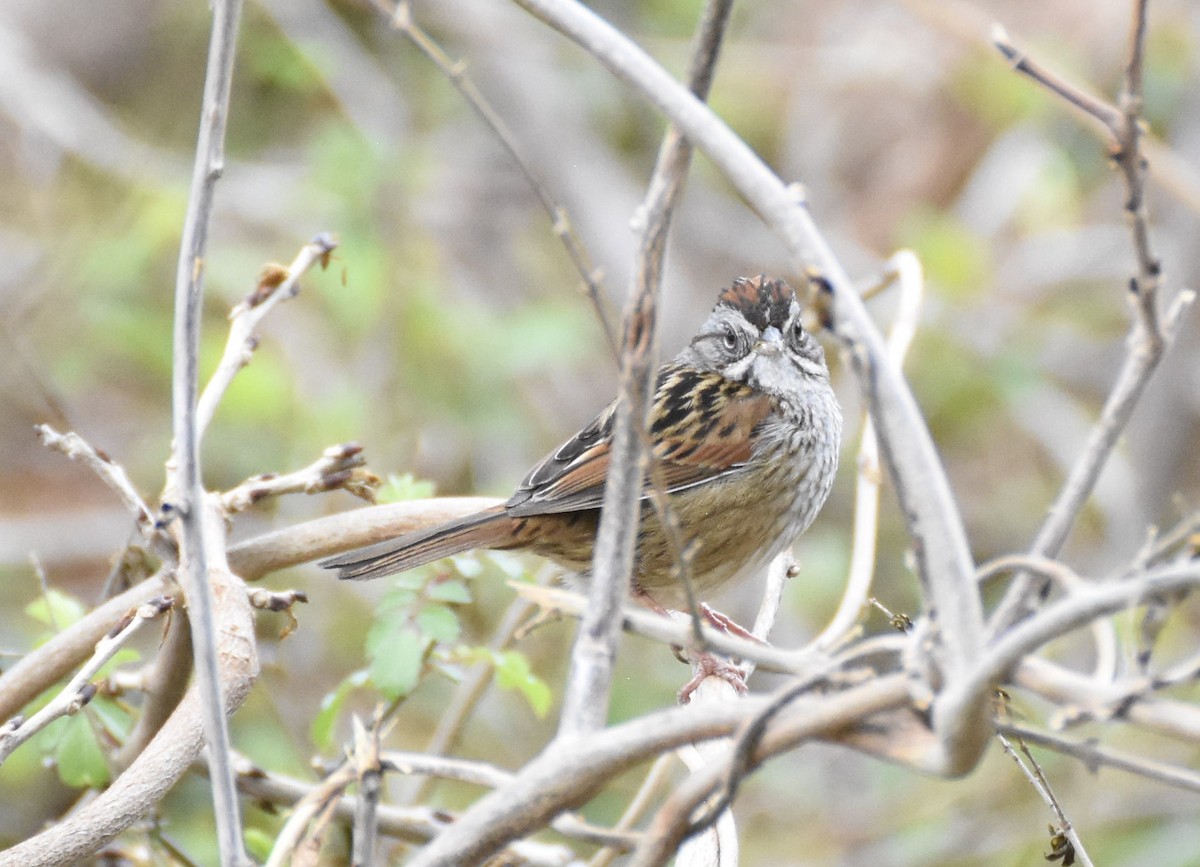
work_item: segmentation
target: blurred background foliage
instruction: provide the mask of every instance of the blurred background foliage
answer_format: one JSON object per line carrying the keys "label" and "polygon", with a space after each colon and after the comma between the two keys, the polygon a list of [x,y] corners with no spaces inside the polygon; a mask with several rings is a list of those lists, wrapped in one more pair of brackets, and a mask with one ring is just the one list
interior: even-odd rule
{"label": "blurred background foliage", "polygon": [[[533,461],[591,417],[614,392],[614,365],[593,311],[533,195],[507,156],[449,84],[365,1],[255,0],[245,10],[234,89],[227,172],[219,187],[208,262],[203,359],[210,370],[225,343],[227,310],[250,290],[264,261],[287,262],[311,235],[330,230],[342,242],[331,267],[267,320],[253,364],[239,376],[205,442],[205,476],[210,488],[306,464],[332,442],[361,441],[375,470],[432,480],[438,492],[505,495]],[[711,103],[783,177],[805,183],[814,213],[852,273],[868,279],[896,247],[914,248],[929,272],[928,300],[908,370],[951,474],[979,560],[1026,547],[1114,377],[1127,324],[1123,293],[1132,265],[1119,184],[1092,129],[1007,68],[985,40],[994,19],[1056,69],[1109,95],[1118,88],[1129,18],[1128,3],[763,0],[739,5]],[[204,3],[79,4],[53,0],[6,0],[0,8],[0,668],[46,635],[44,592],[29,557],[36,554],[52,587],[90,606],[132,527],[113,499],[85,470],[41,449],[31,430],[38,421],[77,431],[122,463],[148,498],[159,490],[169,439],[172,286],[202,85],[208,18]],[[619,309],[633,262],[630,223],[664,125],[578,51],[509,5],[491,0],[415,2],[416,16],[467,68],[562,203],[604,278],[607,307]],[[931,781],[839,750],[809,747],[754,776],[737,804],[746,864],[1037,864],[1046,850],[1046,808],[997,749],[969,782]],[[367,663],[370,627],[397,584],[341,585],[309,566],[269,577],[269,586],[307,591],[298,631],[280,642],[281,621],[262,616],[263,680],[234,722],[235,744],[262,766],[311,778],[310,758],[335,759],[348,730],[344,713],[314,742],[322,700]],[[1197,501],[1198,346],[1192,321],[1151,387],[1067,552],[1078,569],[1113,571],[1132,556],[1151,525],[1170,522]],[[1183,0],[1154,0],[1148,46],[1147,113],[1151,131],[1169,146],[1150,189],[1155,241],[1171,288],[1199,283],[1200,8]],[[730,277],[761,272],[789,275],[783,249],[700,157],[671,240],[662,346],[674,353]],[[1047,771],[1086,842],[1105,864],[1195,864],[1196,796],[1046,756]],[[835,608],[847,561],[858,403],[849,377],[835,371],[851,429],[834,498],[797,550],[804,570],[788,593],[777,641],[795,644],[816,633]],[[93,707],[88,728],[62,723],[0,767],[0,844],[25,837],[78,796],[41,762],[122,727]],[[490,691],[461,751],[512,768],[537,751],[553,724],[520,689]],[[678,72],[700,4],[694,0],[601,1],[592,6]],[[669,703],[686,673],[664,648],[628,638],[613,713],[619,719]],[[163,804],[161,829],[126,834],[130,846],[162,833],[200,862],[212,859],[206,784],[188,779]],[[481,557],[466,584],[472,604],[454,604],[455,641],[483,644],[512,596],[496,563]],[[391,745],[421,750],[453,687],[447,676],[426,677],[407,700]],[[884,517],[877,594],[894,611],[916,604],[895,509]],[[344,494],[288,500],[237,520],[235,538],[356,505]],[[534,676],[557,698],[570,627],[557,623],[521,642]],[[590,816],[611,822],[638,781],[630,774],[592,805]],[[256,840],[269,840],[280,818],[254,806],[248,820]],[[475,792],[446,784],[433,789],[438,803],[460,808]],[[715,602],[742,617],[756,604],[745,590]],[[1194,764],[1194,748],[1158,744],[1161,759]],[[344,710],[370,711],[371,692],[346,688]],[[1196,620],[1170,629],[1175,648],[1195,644]],[[871,307],[885,322],[895,301],[885,295]]]}

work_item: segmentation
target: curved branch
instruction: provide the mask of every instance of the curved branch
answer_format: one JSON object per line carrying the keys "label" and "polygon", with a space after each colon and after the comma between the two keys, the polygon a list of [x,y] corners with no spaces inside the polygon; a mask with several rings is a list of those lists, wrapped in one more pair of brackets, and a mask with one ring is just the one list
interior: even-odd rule
{"label": "curved branch", "polygon": [[943,700],[949,712],[1006,679],[1011,671],[1029,654],[1046,643],[1088,623],[1096,618],[1139,605],[1162,593],[1193,588],[1200,583],[1200,566],[1194,563],[1172,564],[1139,577],[1093,587],[1073,594],[1021,622],[997,640],[986,656],[968,678],[947,688],[943,694]]}
{"label": "curved branch", "polygon": [[[148,813],[199,756],[204,745],[203,700],[194,684],[157,735],[111,786],[84,807],[34,837],[0,853],[0,867],[42,867],[79,863]],[[251,609],[242,582],[230,572],[214,569],[210,573],[215,598],[221,685],[227,715],[240,706],[247,696],[258,672]]]}
{"label": "curved branch", "polygon": [[[687,706],[664,710],[575,739],[557,741],[523,768],[509,784],[482,798],[450,828],[410,861],[410,867],[443,867],[481,863],[511,840],[543,826],[560,813],[584,803],[617,774],[668,749],[728,735],[765,706],[766,701],[752,696],[735,703],[709,704],[700,709]],[[908,700],[903,676],[890,674],[833,695],[808,696],[771,722],[761,744],[761,756],[769,756],[815,738],[831,739],[854,747],[872,749],[883,741],[870,742],[872,715],[894,708]]]}

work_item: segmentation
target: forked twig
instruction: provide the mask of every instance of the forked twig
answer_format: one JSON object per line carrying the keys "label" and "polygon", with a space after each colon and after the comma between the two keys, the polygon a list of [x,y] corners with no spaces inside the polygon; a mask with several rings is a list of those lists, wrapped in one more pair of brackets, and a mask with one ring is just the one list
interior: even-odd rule
{"label": "forked twig", "polygon": [[0,730],[0,765],[19,746],[58,718],[76,713],[94,697],[97,687],[90,681],[146,622],[157,618],[174,606],[174,599],[168,596],[157,596],[131,612],[98,643],[92,656],[53,699],[27,720],[21,721],[17,718],[9,721]]}
{"label": "forked twig", "polygon": [[269,265],[264,268],[254,291],[230,311],[230,332],[221,360],[200,397],[196,412],[197,436],[202,437],[238,371],[245,367],[257,346],[256,328],[276,304],[294,297],[299,292],[299,280],[314,264],[327,262],[337,243],[329,233],[320,233],[303,247],[289,266]]}
{"label": "forked twig", "polygon": [[1058,820],[1057,833],[1063,835],[1070,842],[1070,849],[1085,867],[1093,867],[1093,863],[1087,853],[1073,825],[1067,818],[1057,798],[1054,794],[1039,764],[1032,755],[1023,741],[1018,739],[1021,756],[1003,733],[996,736],[1004,750],[1015,762],[1030,783],[1051,809]]}
{"label": "forked twig", "polygon": [[[1142,70],[1147,8],[1147,0],[1134,0],[1134,14],[1124,84],[1117,107],[1092,105],[1090,112],[1104,123],[1112,136],[1111,156],[1123,175],[1126,189],[1125,209],[1130,222],[1137,271],[1129,282],[1129,295],[1134,313],[1125,359],[1095,424],[1030,548],[1030,555],[1053,558],[1059,553],[1142,395],[1173,337],[1183,311],[1194,301],[1194,293],[1184,290],[1175,297],[1165,321],[1161,323],[1157,307],[1161,265],[1150,249],[1148,213],[1145,198],[1146,162],[1141,150]],[[1022,573],[1014,580],[992,617],[987,634],[991,641],[1028,612],[1035,590],[1044,594],[1044,584],[1035,589],[1032,575]],[[1046,73],[1044,69],[1026,58],[1017,69],[1077,106],[1080,89]],[[996,47],[1007,55],[1014,50],[1002,38]]]}
{"label": "forked twig", "polygon": [[315,494],[337,489],[343,489],[369,502],[374,502],[374,490],[382,483],[379,478],[365,469],[366,461],[362,454],[362,448],[356,443],[345,443],[327,448],[318,460],[304,468],[282,475],[270,473],[253,476],[220,496],[221,504],[227,514],[237,513],[269,497],[293,493]]}
{"label": "forked twig", "polygon": [[62,452],[68,459],[81,461],[99,477],[108,487],[116,493],[133,517],[142,536],[153,540],[157,535],[154,516],[133,485],[123,467],[111,459],[107,454],[92,446],[75,432],[59,433],[47,424],[37,424],[34,428],[45,447]]}

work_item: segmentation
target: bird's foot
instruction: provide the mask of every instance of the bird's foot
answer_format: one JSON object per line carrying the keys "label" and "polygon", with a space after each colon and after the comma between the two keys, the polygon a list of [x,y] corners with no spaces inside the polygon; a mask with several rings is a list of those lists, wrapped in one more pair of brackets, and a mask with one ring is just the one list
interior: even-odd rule
{"label": "bird's foot", "polygon": [[678,691],[678,700],[681,705],[690,703],[692,695],[703,680],[709,677],[717,677],[725,681],[740,695],[748,694],[744,671],[738,666],[708,651],[693,652],[694,676]]}

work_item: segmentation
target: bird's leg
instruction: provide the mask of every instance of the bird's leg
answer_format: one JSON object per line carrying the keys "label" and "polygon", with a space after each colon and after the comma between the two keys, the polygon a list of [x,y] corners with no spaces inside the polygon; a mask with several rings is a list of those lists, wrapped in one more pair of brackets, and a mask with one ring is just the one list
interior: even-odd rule
{"label": "bird's leg", "polygon": [[699,604],[700,614],[713,626],[720,631],[760,644],[766,643],[751,632],[726,615],[712,608],[706,603]]}
{"label": "bird's leg", "polygon": [[[681,662],[695,664],[696,674],[678,691],[678,701],[682,704],[688,704],[694,691],[704,679],[710,676],[716,676],[726,681],[740,694],[746,694],[748,690],[742,669],[722,657],[702,648],[689,648],[686,655],[682,647],[672,645],[672,652]],[[700,609],[702,616],[721,631],[758,641],[753,635],[725,615],[710,608],[706,603],[702,603]],[[633,599],[640,604],[661,615],[669,617],[671,613],[653,598],[649,593],[635,583],[632,594]]]}
{"label": "bird's leg", "polygon": [[[633,601],[664,617],[670,618],[670,611],[660,604],[635,581],[633,585],[631,594]],[[690,660],[683,654],[683,648],[677,645],[671,645],[672,654],[681,662],[687,664]]]}

